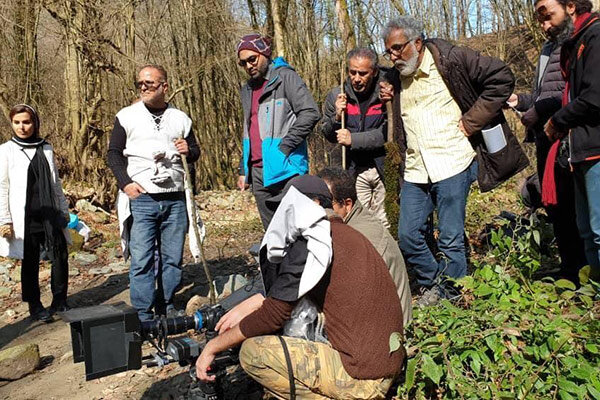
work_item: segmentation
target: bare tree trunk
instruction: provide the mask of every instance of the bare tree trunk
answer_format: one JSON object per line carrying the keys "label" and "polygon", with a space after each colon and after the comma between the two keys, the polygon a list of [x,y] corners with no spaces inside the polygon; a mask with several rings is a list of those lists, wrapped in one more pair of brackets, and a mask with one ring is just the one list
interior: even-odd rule
{"label": "bare tree trunk", "polygon": [[363,9],[363,5],[361,0],[354,0],[354,8],[356,12],[356,18],[358,26],[359,37],[358,38],[358,42],[362,46],[367,46],[374,47],[374,45],[371,32],[369,32],[367,17],[366,16]]}
{"label": "bare tree trunk", "polygon": [[467,14],[468,12],[466,8],[465,0],[458,0],[456,5],[457,9],[457,39],[463,39],[466,35],[466,27],[468,18]]}
{"label": "bare tree trunk", "polygon": [[[444,30],[446,38],[451,38],[452,36],[451,32],[452,20],[452,14],[451,8],[449,2],[449,0],[441,0],[441,6],[443,15],[444,23]],[[440,28],[437,29],[441,29],[441,26]]]}
{"label": "bare tree trunk", "polygon": [[285,57],[287,53],[285,44],[284,39],[284,31],[282,21],[282,5],[280,0],[270,0],[271,6],[271,11],[274,30],[274,39],[277,55],[281,57]]}
{"label": "bare tree trunk", "polygon": [[135,37],[136,33],[135,24],[135,11],[136,1],[131,1],[127,3],[124,13],[126,22],[125,28],[124,51],[128,58],[126,62],[127,67],[125,68],[126,80],[130,78],[133,83],[137,78],[135,60],[135,50],[136,44]]}
{"label": "bare tree trunk", "polygon": [[481,35],[483,31],[482,26],[482,6],[481,1],[476,1],[476,13],[477,19],[476,34]]}
{"label": "bare tree trunk", "polygon": [[401,15],[405,15],[406,13],[405,9],[400,0],[391,0],[392,5],[396,8]]}
{"label": "bare tree trunk", "polygon": [[76,45],[77,37],[77,33],[82,31],[83,17],[77,5],[69,6],[70,15],[68,17],[68,24],[65,28],[67,41],[65,46],[66,56],[65,81],[66,101],[66,117],[71,135],[75,135],[79,132],[81,127],[80,114],[82,95],[80,88],[81,81],[79,57]]}
{"label": "bare tree trunk", "polygon": [[106,142],[101,140],[106,133],[99,125],[100,120],[99,109],[104,99],[102,88],[102,71],[117,72],[107,56],[106,45],[115,46],[109,39],[102,36],[102,20],[99,9],[94,5],[74,0],[54,1],[50,0],[44,3],[44,7],[62,28],[64,33],[65,69],[65,113],[64,136],[68,139],[58,144],[70,168],[70,176],[76,180],[86,182],[96,188],[96,201],[103,203],[110,194],[108,190],[109,181],[103,169],[105,168],[104,157]]}
{"label": "bare tree trunk", "polygon": [[356,39],[350,18],[348,10],[348,6],[346,0],[335,0],[336,8],[336,12],[338,20],[338,24],[340,32],[343,45],[346,53],[352,49],[356,47]]}
{"label": "bare tree trunk", "polygon": [[259,29],[257,15],[253,0],[247,0],[247,3],[251,19],[251,23],[253,31],[259,31]]}
{"label": "bare tree trunk", "polygon": [[37,29],[39,18],[40,7],[37,1],[31,0],[25,1],[25,9],[21,11],[22,20],[24,45],[23,48],[23,69],[25,73],[24,91],[22,98],[25,103],[33,103],[37,105],[41,97],[41,92],[39,83],[38,66],[37,37]]}

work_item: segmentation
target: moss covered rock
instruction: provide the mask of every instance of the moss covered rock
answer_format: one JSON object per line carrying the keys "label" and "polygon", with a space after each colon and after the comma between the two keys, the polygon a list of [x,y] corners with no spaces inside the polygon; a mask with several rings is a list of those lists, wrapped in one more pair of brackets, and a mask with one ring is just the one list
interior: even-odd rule
{"label": "moss covered rock", "polygon": [[39,348],[37,344],[30,343],[16,346],[0,351],[0,380],[17,380],[32,372],[39,366],[40,360]]}

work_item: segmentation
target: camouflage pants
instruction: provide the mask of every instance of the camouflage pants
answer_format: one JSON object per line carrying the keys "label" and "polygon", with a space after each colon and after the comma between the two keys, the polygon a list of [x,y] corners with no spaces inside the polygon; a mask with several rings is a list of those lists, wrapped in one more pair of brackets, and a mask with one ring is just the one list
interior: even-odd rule
{"label": "camouflage pants", "polygon": [[[383,378],[375,380],[361,380],[353,378],[347,374],[342,364],[339,353],[328,344],[313,342],[298,338],[284,337],[290,354],[295,382],[297,399],[382,399],[392,383],[392,378]],[[245,340],[240,350],[240,363],[245,371],[275,397],[281,399],[290,399],[290,391],[287,364],[282,346],[277,336],[262,336]]]}

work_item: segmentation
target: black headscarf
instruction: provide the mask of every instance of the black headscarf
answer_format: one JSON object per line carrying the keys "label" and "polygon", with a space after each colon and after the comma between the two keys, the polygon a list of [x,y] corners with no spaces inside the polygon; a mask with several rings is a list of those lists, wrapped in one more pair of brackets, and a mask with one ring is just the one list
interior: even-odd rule
{"label": "black headscarf", "polygon": [[59,252],[66,251],[64,244],[62,229],[66,226],[66,221],[54,196],[53,183],[51,171],[43,149],[48,142],[39,137],[39,132],[40,122],[37,112],[31,107],[24,104],[34,121],[34,132],[30,137],[23,139],[15,135],[10,139],[24,149],[27,148],[36,148],[36,155],[30,159],[31,163],[29,168],[36,176],[38,185],[39,201],[41,212],[41,221],[45,235],[45,241],[44,246],[47,252],[55,258],[59,256]]}

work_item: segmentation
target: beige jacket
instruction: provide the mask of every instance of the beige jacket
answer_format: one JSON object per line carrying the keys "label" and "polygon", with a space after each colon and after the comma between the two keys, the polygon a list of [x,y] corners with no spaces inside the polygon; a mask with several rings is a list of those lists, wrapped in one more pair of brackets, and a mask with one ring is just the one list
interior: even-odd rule
{"label": "beige jacket", "polygon": [[408,276],[404,260],[398,245],[388,231],[377,218],[372,215],[368,210],[364,209],[361,202],[357,201],[348,215],[344,218],[344,222],[364,235],[372,244],[384,260],[389,270],[391,276],[397,289],[397,293],[400,299],[404,320],[403,320],[405,328],[412,318],[412,300]]}

